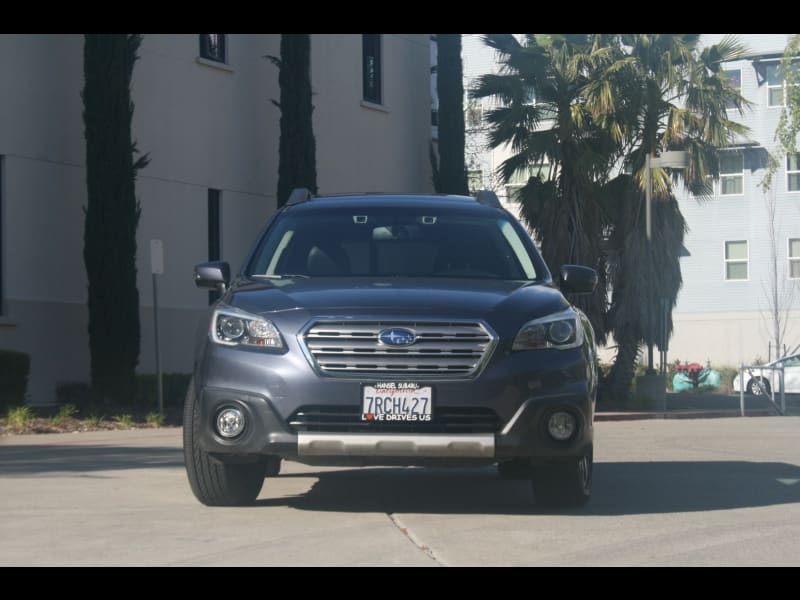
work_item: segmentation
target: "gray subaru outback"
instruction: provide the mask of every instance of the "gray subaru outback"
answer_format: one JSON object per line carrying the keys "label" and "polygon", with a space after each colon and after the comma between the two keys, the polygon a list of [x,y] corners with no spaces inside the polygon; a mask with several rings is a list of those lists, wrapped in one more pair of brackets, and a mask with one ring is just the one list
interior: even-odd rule
{"label": "gray subaru outback", "polygon": [[[593,419],[597,385],[595,336],[587,317],[563,297],[527,232],[500,204],[493,192],[480,192],[477,197],[436,195],[358,195],[315,197],[300,188],[269,222],[235,278],[225,262],[203,263],[194,268],[196,285],[221,291],[221,298],[212,305],[197,344],[193,380],[186,397],[184,416],[184,459],[192,492],[205,505],[242,505],[255,501],[266,477],[278,475],[282,458],[317,465],[471,466],[496,464],[501,477],[531,479],[536,502],[547,505],[582,505],[591,495],[593,455]],[[588,267],[563,266],[557,285],[570,293],[591,293],[597,282],[597,273]]]}

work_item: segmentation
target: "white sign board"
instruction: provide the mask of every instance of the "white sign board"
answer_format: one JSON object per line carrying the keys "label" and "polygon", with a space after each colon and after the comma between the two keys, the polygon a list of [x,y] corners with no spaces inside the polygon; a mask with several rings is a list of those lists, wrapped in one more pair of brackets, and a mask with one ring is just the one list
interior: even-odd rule
{"label": "white sign board", "polygon": [[164,273],[163,240],[150,240],[150,248],[151,270],[152,274],[162,275]]}
{"label": "white sign board", "polygon": [[660,156],[651,158],[651,167],[661,167],[678,168],[680,169],[688,167],[690,156],[688,152],[682,151],[665,151],[667,152],[662,152]]}

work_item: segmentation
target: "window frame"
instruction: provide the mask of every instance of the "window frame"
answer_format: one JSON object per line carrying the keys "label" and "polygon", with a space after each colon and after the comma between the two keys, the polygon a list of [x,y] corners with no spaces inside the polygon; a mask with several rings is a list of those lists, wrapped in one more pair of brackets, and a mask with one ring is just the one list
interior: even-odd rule
{"label": "window frame", "polygon": [[[723,151],[720,155],[719,185],[718,194],[720,196],[744,196],[744,154],[740,151]],[[738,156],[742,162],[741,172],[736,172],[722,173],[722,156],[726,155],[731,156]],[[734,193],[727,193],[723,191],[723,179],[732,179],[734,178],[739,178],[741,182],[741,191]]]}
{"label": "window frame", "polygon": [[[470,194],[478,191],[484,189],[483,180],[483,169],[479,168],[467,168],[467,176],[468,190]],[[475,188],[470,184],[475,181],[480,181],[479,187]]]}
{"label": "window frame", "polygon": [[[744,282],[749,281],[749,240],[735,239],[733,240],[727,240],[723,241],[723,273],[724,281],[729,282]],[[732,263],[744,263],[746,267],[746,277],[742,278],[728,278],[728,265]],[[746,258],[742,259],[738,258],[728,258],[728,244],[734,244],[737,243],[744,243],[746,251]]]}
{"label": "window frame", "polygon": [[[221,64],[228,65],[227,38],[227,34],[207,34],[199,34],[199,52],[198,56],[202,59]],[[220,36],[221,57],[219,55],[215,55],[210,51],[211,41],[209,36],[216,35]]]}
{"label": "window frame", "polygon": [[[361,97],[363,102],[379,106],[384,106],[383,73],[383,34],[362,34],[362,93]],[[368,56],[375,56],[375,78],[377,81],[375,88],[375,95],[368,96]],[[375,50],[374,54],[368,54],[368,44],[375,41],[375,45],[371,50]]]}
{"label": "window frame", "polygon": [[[786,105],[786,100],[789,83],[784,75],[780,72],[780,83],[776,84],[770,84],[768,69],[773,68],[780,70],[782,66],[781,62],[776,61],[765,64],[764,80],[767,96],[766,106],[769,108],[784,108]],[[776,89],[781,89],[781,102],[778,104],[771,104],[770,91]],[[800,63],[793,61],[789,70],[796,70],[800,68]],[[799,82],[791,85],[800,85],[800,78],[798,81]]]}
{"label": "window frame", "polygon": [[[739,73],[738,80],[738,91],[741,96],[742,92],[742,78],[743,70],[740,68],[732,68],[730,69],[724,69],[723,72],[725,75],[727,80],[730,81],[732,80],[728,74],[735,71]],[[726,110],[734,110],[737,108],[732,105],[729,106],[726,102]]]}
{"label": "window frame", "polygon": [[800,267],[798,267],[798,275],[795,277],[792,276],[792,265],[795,264],[800,265],[800,253],[796,256],[792,256],[792,241],[797,242],[800,248],[800,238],[792,238],[788,238],[787,259],[789,263],[788,274],[788,279],[795,281],[800,280]]}
{"label": "window frame", "polygon": [[[789,165],[789,161],[792,155],[787,153],[785,162],[786,178],[786,189],[787,193],[800,193],[800,153],[794,153],[797,168],[790,170]],[[798,185],[797,189],[792,189],[790,183],[790,175],[794,175],[798,176]]]}
{"label": "window frame", "polygon": [[526,169],[526,173],[518,178],[515,171],[514,177],[515,181],[506,182],[505,187],[507,203],[515,204],[520,204],[519,194],[520,190],[528,183],[529,179],[535,175],[539,177],[542,182],[547,182],[553,174],[553,165],[545,160],[533,165],[529,165]]}
{"label": "window frame", "polygon": [[[769,63],[765,65],[764,80],[766,89],[767,99],[766,106],[769,108],[782,108],[785,104],[785,89],[783,76],[779,84],[769,84],[769,71],[771,68],[780,69],[780,62],[776,62],[772,63]],[[778,104],[771,104],[771,96],[770,92],[775,89],[781,89],[781,102]]]}

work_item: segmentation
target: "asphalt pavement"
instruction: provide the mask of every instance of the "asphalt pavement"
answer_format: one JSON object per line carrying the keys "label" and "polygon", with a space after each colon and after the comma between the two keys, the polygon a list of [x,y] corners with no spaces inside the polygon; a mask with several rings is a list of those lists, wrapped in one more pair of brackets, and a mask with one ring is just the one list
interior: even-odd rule
{"label": "asphalt pavement", "polygon": [[183,467],[180,428],[148,430],[0,437],[0,565],[412,565],[416,566],[475,565],[800,565],[800,417],[709,419],[654,419],[596,423],[594,496],[586,508],[545,511],[534,506],[528,482],[499,480],[494,469],[320,468],[285,462],[280,477],[267,479],[255,507],[210,509],[199,504],[191,494]]}

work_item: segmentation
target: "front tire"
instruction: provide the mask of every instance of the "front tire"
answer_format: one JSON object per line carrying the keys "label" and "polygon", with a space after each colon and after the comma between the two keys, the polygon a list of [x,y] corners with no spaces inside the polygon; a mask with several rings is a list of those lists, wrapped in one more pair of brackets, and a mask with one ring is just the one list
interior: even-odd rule
{"label": "front tire", "polygon": [[192,379],[187,391],[184,409],[183,428],[183,440],[185,464],[188,478],[193,493],[200,502],[208,506],[238,506],[252,504],[258,496],[263,485],[265,474],[265,466],[263,461],[241,464],[225,463],[215,459],[207,452],[198,446],[196,439],[200,429],[200,417]]}
{"label": "front tire", "polygon": [[591,497],[592,485],[593,457],[593,450],[591,445],[582,455],[565,459],[560,459],[551,463],[534,467],[532,482],[536,503],[542,506],[553,507],[576,507],[585,505]]}
{"label": "front tire", "polygon": [[769,383],[765,378],[757,377],[750,380],[747,385],[747,393],[753,395],[757,396],[766,395],[770,395],[770,388]]}

